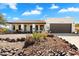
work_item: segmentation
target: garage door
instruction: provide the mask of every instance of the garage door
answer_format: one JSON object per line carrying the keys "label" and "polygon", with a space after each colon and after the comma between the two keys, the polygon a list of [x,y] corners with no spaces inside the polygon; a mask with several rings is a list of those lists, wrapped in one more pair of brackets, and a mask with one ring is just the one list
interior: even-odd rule
{"label": "garage door", "polygon": [[50,24],[50,28],[51,32],[56,33],[71,33],[72,25],[70,24]]}

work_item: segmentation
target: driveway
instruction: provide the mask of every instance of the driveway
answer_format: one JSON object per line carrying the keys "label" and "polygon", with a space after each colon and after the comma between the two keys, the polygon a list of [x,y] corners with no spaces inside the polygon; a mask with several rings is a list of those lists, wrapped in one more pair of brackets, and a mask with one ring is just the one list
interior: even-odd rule
{"label": "driveway", "polygon": [[79,49],[79,34],[75,34],[65,33],[54,33],[55,35],[64,39],[67,41],[68,41],[72,44],[75,44]]}

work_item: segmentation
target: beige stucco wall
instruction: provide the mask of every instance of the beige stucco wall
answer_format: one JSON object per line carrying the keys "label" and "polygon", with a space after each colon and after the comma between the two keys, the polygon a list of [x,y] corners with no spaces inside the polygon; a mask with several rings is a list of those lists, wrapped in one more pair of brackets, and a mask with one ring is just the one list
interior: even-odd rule
{"label": "beige stucco wall", "polygon": [[75,25],[75,23],[72,23],[72,32],[76,32]]}
{"label": "beige stucco wall", "polygon": [[12,26],[13,28],[13,25],[15,26],[15,30],[19,29],[18,26],[21,25],[21,28],[23,32],[24,30],[24,25],[26,25],[26,31],[30,32],[28,31],[30,31],[30,26],[32,26],[32,27],[32,31],[36,30],[34,29],[33,28],[35,28],[36,25],[38,25],[38,30],[40,30],[40,25],[44,25],[46,24],[11,24],[9,25],[11,30],[13,30]]}
{"label": "beige stucco wall", "polygon": [[39,26],[39,30],[40,29],[40,25],[46,25],[44,26],[45,30],[49,30],[50,28],[50,24],[53,23],[67,23],[65,24],[69,23],[72,24],[72,32],[76,31],[75,30],[75,27],[73,22],[74,22],[72,18],[50,18],[46,20],[45,19],[46,24],[10,24],[10,28],[12,29],[12,25],[15,25],[16,29],[18,29],[18,25],[21,25],[22,30],[24,30],[24,25],[27,25],[27,31],[30,31],[30,25],[32,25],[34,29],[35,25],[38,25]]}
{"label": "beige stucco wall", "polygon": [[44,21],[46,22],[45,29],[48,30],[50,29],[50,24],[52,23],[56,23],[54,24],[59,23],[62,24],[60,23],[72,24],[72,32],[75,32],[75,28],[74,19],[72,18],[49,18]]}
{"label": "beige stucco wall", "polygon": [[74,19],[72,18],[49,18],[45,20],[47,24],[48,23],[73,23]]}

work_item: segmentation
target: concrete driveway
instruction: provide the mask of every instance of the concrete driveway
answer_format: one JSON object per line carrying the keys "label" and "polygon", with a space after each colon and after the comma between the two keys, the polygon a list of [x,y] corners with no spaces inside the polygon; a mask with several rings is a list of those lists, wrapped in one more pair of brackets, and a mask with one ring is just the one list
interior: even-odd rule
{"label": "concrete driveway", "polygon": [[55,35],[64,39],[67,41],[68,41],[72,44],[75,44],[79,49],[79,34],[75,34],[67,33],[54,33]]}

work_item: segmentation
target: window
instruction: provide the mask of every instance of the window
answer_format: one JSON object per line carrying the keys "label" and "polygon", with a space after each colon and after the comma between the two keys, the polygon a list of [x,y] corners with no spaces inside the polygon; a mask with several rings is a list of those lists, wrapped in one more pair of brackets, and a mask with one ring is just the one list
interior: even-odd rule
{"label": "window", "polygon": [[36,32],[38,29],[38,25],[36,25]]}
{"label": "window", "polygon": [[27,31],[27,25],[24,25],[24,31]]}
{"label": "window", "polygon": [[44,25],[40,25],[40,30],[44,30]]}
{"label": "window", "polygon": [[21,30],[21,25],[19,25],[19,30]]}
{"label": "window", "polygon": [[13,30],[15,30],[15,25],[13,25]]}

